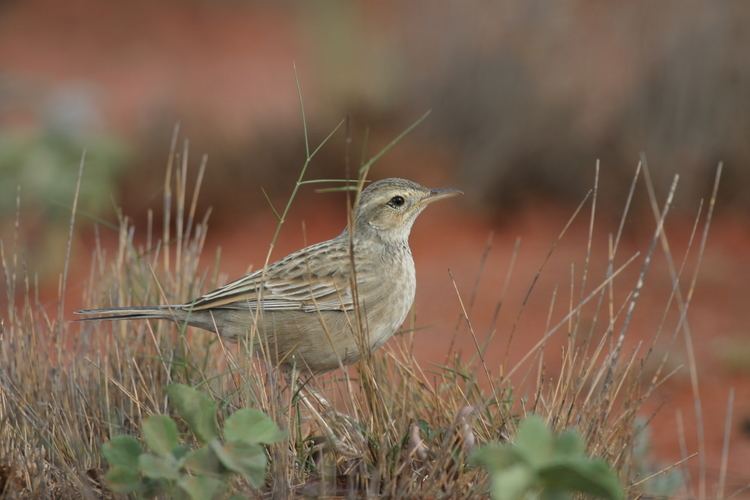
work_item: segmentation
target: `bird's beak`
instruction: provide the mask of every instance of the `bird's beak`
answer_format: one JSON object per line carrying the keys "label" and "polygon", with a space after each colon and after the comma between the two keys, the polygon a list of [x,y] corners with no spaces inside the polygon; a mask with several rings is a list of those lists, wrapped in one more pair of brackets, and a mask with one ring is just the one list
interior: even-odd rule
{"label": "bird's beak", "polygon": [[440,200],[461,195],[464,193],[458,189],[448,188],[442,189],[432,189],[427,196],[423,200],[423,204],[428,204]]}

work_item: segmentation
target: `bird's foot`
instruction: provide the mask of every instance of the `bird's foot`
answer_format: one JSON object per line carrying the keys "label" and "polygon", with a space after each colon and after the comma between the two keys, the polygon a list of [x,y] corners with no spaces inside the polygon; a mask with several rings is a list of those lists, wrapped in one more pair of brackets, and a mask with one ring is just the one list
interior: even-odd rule
{"label": "bird's foot", "polygon": [[312,388],[307,387],[303,391],[309,393],[319,404],[321,411],[312,404],[307,395],[301,394],[301,399],[323,431],[331,448],[341,455],[348,458],[355,458],[360,457],[365,453],[367,441],[362,432],[360,423],[351,416],[335,410],[329,402]]}
{"label": "bird's foot", "polygon": [[324,418],[328,427],[331,431],[327,436],[333,449],[343,456],[350,458],[354,458],[361,457],[365,452],[367,448],[367,441],[362,430],[361,423],[351,416],[337,411],[330,407],[324,414]]}

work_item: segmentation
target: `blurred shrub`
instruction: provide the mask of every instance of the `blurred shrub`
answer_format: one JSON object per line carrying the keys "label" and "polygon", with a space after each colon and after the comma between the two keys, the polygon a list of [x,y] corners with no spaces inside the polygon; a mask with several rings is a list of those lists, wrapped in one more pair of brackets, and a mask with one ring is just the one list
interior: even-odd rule
{"label": "blurred shrub", "polygon": [[89,212],[98,213],[111,204],[116,176],[123,166],[124,150],[118,142],[107,136],[76,138],[61,130],[44,130],[24,131],[0,130],[0,213],[4,218],[13,215],[16,209],[16,191],[19,186],[22,191],[22,202],[24,206],[31,205],[43,211],[47,217],[67,217],[71,206],[81,157],[86,149],[85,178],[81,188],[80,204]]}
{"label": "blurred shrub", "polygon": [[123,143],[112,135],[103,131],[90,91],[72,86],[37,100],[28,95],[20,95],[28,101],[19,106],[17,93],[0,91],[0,105],[11,102],[33,116],[32,125],[18,124],[11,119],[0,122],[0,230],[7,235],[17,210],[17,195],[20,189],[21,208],[24,220],[25,246],[31,249],[26,259],[43,275],[46,269],[59,269],[70,215],[81,157],[86,150],[85,169],[79,199],[79,214],[95,218],[112,207],[117,179],[127,161],[127,151]]}
{"label": "blurred shrub", "polygon": [[[85,85],[62,85],[49,92],[25,87],[25,81],[9,80],[0,85],[0,109],[8,109],[7,117],[0,122],[0,216],[7,216],[9,211],[15,212],[17,186],[22,188],[24,205],[31,205],[43,210],[48,217],[60,213],[59,205],[71,206],[78,169],[83,152],[86,151],[86,164],[85,181],[81,185],[80,205],[94,214],[110,203],[116,176],[127,160],[125,145],[108,131],[96,102],[94,89]],[[67,209],[62,211],[67,218]]]}
{"label": "blurred shrub", "polygon": [[704,0],[617,3],[569,0],[555,3],[515,1],[493,4],[475,2],[473,10],[464,4],[429,11],[429,22],[408,24],[426,11],[415,8],[404,22],[413,72],[405,104],[433,107],[432,131],[455,149],[463,183],[490,204],[516,201],[530,191],[578,199],[589,187],[596,159],[602,160],[602,181],[610,184],[612,194],[624,191],[642,151],[646,153],[653,175],[664,186],[676,172],[682,175],[680,199],[692,199],[707,192],[718,161],[725,161],[725,196],[749,206],[750,196],[740,186],[750,183],[750,114],[750,60],[745,56],[750,36],[744,27],[750,19],[750,4],[741,1],[715,2]]}

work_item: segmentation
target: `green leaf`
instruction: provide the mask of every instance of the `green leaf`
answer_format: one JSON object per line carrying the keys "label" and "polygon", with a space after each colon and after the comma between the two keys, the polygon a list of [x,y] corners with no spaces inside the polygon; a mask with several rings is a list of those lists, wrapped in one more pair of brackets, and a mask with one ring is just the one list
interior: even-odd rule
{"label": "green leaf", "polygon": [[594,460],[583,457],[581,458],[564,458],[557,460],[538,469],[537,473],[546,489],[584,493],[612,500],[619,500],[624,498],[624,494],[617,476],[603,460]]}
{"label": "green leaf", "polygon": [[491,474],[497,471],[516,464],[521,460],[516,451],[511,445],[492,443],[483,446],[474,451],[469,459],[472,464],[484,466]]}
{"label": "green leaf", "polygon": [[433,431],[428,422],[424,419],[420,419],[416,422],[420,430],[420,431],[427,440],[431,439],[433,436]]}
{"label": "green leaf", "polygon": [[571,457],[578,456],[585,456],[585,446],[583,441],[576,431],[568,430],[559,435],[555,441],[555,454],[559,456],[567,456]]}
{"label": "green leaf", "polygon": [[169,416],[163,415],[153,415],[144,420],[142,428],[144,438],[147,444],[152,451],[161,456],[170,456],[178,444],[178,431],[176,423]]}
{"label": "green leaf", "polygon": [[225,489],[225,485],[223,481],[215,478],[203,476],[186,476],[178,482],[179,487],[187,493],[192,500],[212,500],[222,493]]}
{"label": "green leaf", "polygon": [[535,478],[533,470],[525,464],[518,464],[492,474],[491,479],[491,495],[494,500],[516,500],[520,498],[533,486]]}
{"label": "green leaf", "polygon": [[249,444],[271,444],[282,440],[286,437],[286,433],[280,430],[273,420],[259,410],[245,408],[239,410],[234,413],[225,421],[224,428],[224,434],[227,441],[232,441],[243,442]]}
{"label": "green leaf", "polygon": [[109,442],[103,444],[102,449],[102,453],[108,462],[112,467],[118,466],[130,468],[134,470],[138,468],[138,458],[142,452],[141,446],[136,439],[131,436],[122,435],[113,437]]}
{"label": "green leaf", "polygon": [[190,451],[191,453],[191,448],[183,444],[178,444],[172,451],[172,456],[178,461],[185,457]]}
{"label": "green leaf", "polygon": [[185,457],[184,466],[191,472],[195,474],[203,474],[216,475],[221,474],[224,470],[221,463],[213,450],[207,446],[192,451]]}
{"label": "green leaf", "polygon": [[241,442],[230,442],[223,445],[216,440],[211,442],[211,447],[224,466],[233,471],[240,473],[253,486],[257,488],[263,485],[265,478],[266,463],[267,459],[263,448],[256,444],[249,444]]}
{"label": "green leaf", "polygon": [[146,477],[154,479],[178,480],[179,476],[179,468],[175,460],[170,457],[160,457],[149,454],[144,454],[139,457],[139,468],[142,474]]}
{"label": "green leaf", "polygon": [[171,490],[169,481],[162,479],[143,478],[142,488],[138,492],[138,498],[152,498]]}
{"label": "green leaf", "polygon": [[569,492],[558,490],[549,490],[549,489],[541,492],[540,496],[540,500],[570,500],[571,496]]}
{"label": "green leaf", "polygon": [[535,466],[541,465],[553,458],[554,436],[541,417],[533,415],[523,420],[519,426],[516,438],[515,445],[521,455],[531,464]]}
{"label": "green leaf", "polygon": [[179,415],[188,423],[192,432],[203,442],[209,442],[218,436],[218,432],[215,419],[216,409],[216,403],[207,395],[188,386],[181,384],[170,384],[167,388],[168,394]]}
{"label": "green leaf", "polygon": [[133,468],[118,465],[109,469],[104,478],[107,485],[114,493],[130,493],[138,490],[141,486],[141,482],[139,474],[137,470]]}

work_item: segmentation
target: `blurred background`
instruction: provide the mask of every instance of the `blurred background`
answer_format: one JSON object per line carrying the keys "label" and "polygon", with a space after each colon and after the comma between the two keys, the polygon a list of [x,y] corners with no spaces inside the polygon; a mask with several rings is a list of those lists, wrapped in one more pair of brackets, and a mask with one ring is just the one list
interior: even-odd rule
{"label": "blurred background", "polygon": [[[467,193],[463,200],[437,208],[416,226],[413,242],[420,283],[416,312],[433,340],[422,354],[427,362],[443,361],[450,346],[459,309],[447,269],[453,269],[459,289],[471,293],[487,241],[493,241],[472,313],[488,332],[517,237],[520,249],[497,330],[500,338],[507,334],[529,283],[574,208],[593,185],[596,161],[601,164],[594,266],[606,266],[607,235],[615,231],[640,154],[645,152],[660,198],[676,173],[681,177],[669,230],[677,257],[685,248],[700,200],[709,196],[718,162],[725,164],[717,210],[690,314],[702,372],[711,464],[717,472],[728,387],[738,389],[733,422],[732,481],[750,480],[740,464],[750,461],[750,272],[746,263],[750,245],[750,30],[750,3],[742,0],[531,1],[408,2],[274,2],[181,0],[110,2],[90,0],[6,0],[0,3],[0,228],[5,242],[13,239],[18,189],[21,193],[21,231],[18,245],[51,298],[56,294],[80,153],[88,150],[71,275],[85,275],[94,225],[100,224],[105,245],[118,236],[103,223],[117,221],[119,208],[143,228],[149,209],[160,210],[165,166],[175,123],[180,123],[180,138],[189,139],[193,177],[203,154],[209,160],[199,208],[212,207],[208,252],[224,248],[223,267],[230,276],[262,263],[275,222],[261,188],[281,207],[304,161],[304,143],[293,65],[298,68],[312,143],[318,143],[345,117],[348,126],[331,140],[311,166],[310,178],[344,177],[347,165],[377,151],[429,109],[432,115],[372,170],[372,177],[405,176],[426,184],[458,186]],[[540,337],[552,291],[580,275],[588,236],[587,214],[572,227],[548,265],[516,335],[519,353]],[[338,233],[345,220],[342,197],[303,189],[276,254]],[[683,411],[689,428],[693,404],[685,369],[664,386],[653,406],[670,406],[655,419],[654,448],[664,461],[679,458],[674,411]],[[645,294],[632,345],[652,334],[671,283],[663,258],[653,272],[654,306]],[[642,185],[637,189],[621,255],[643,248],[655,226]],[[661,345],[681,365],[683,343]],[[457,346],[471,353],[471,344],[459,339]],[[79,306],[73,289],[70,307]]]}

